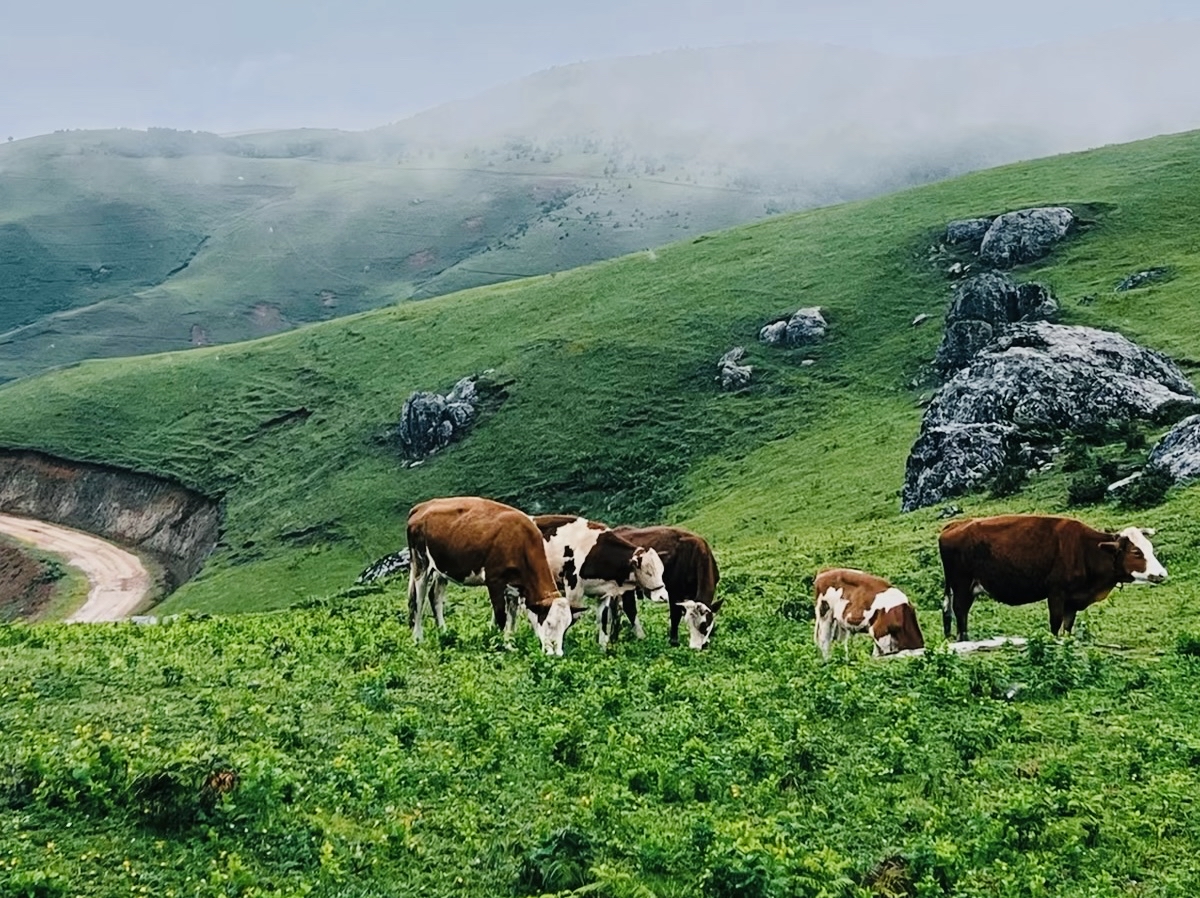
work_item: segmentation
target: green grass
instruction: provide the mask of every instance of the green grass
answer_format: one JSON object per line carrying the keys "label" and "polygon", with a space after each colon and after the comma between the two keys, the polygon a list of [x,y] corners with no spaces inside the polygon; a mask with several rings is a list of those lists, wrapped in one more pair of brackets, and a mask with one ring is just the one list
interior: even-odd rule
{"label": "green grass", "polygon": [[[975,604],[972,633],[1032,636],[1028,650],[960,660],[941,654],[937,508],[900,515],[899,490],[950,285],[926,256],[946,220],[1048,202],[1086,208],[1091,224],[1045,262],[1017,273],[1053,285],[1069,322],[1111,327],[1196,369],[1200,267],[1193,230],[1200,203],[1200,134],[1186,134],[999,169],[869,202],[788,216],[565,273],[387,308],[250,343],[80,366],[0,388],[0,442],[151,471],[225,497],[227,530],[212,562],[159,608],[221,613],[275,609],[310,600],[292,612],[181,620],[166,627],[7,627],[0,638],[0,772],[0,883],[16,894],[428,894],[733,895],[1193,895],[1200,880],[1192,848],[1200,836],[1194,620],[1200,604],[1200,489],[1173,489],[1163,504],[1135,514],[1110,505],[1067,509],[1067,476],[1053,468],[1012,498],[964,497],[966,513],[1070,511],[1100,526],[1151,525],[1170,583],[1118,591],[1080,616],[1074,642],[1046,642],[1046,607]],[[414,648],[402,618],[403,584],[336,594],[369,561],[400,546],[407,508],[430,495],[485,493],[533,511],[581,511],[612,522],[679,521],[709,537],[720,558],[726,607],[709,652],[667,651],[661,608],[647,608],[649,639],[601,657],[589,618],[569,634],[566,659],[544,659],[524,626],[515,653],[499,652],[480,590],[450,592],[451,632]],[[871,664],[857,643],[849,661],[820,665],[811,641],[807,576],[830,563],[857,565],[890,577],[914,598],[933,653],[926,660]],[[440,389],[485,368],[508,395],[465,440],[415,468],[403,467],[384,437],[412,389]],[[763,322],[807,304],[826,309],[831,335],[812,350],[768,350],[754,339]],[[714,362],[734,344],[746,345],[756,378],[746,393],[718,393]],[[1152,265],[1170,265],[1175,278],[1125,295],[1111,292],[1122,276]],[[208,775],[236,772],[239,786],[227,795],[203,789]],[[261,425],[300,405],[314,414],[279,428]],[[892,887],[871,872],[891,857]]]}

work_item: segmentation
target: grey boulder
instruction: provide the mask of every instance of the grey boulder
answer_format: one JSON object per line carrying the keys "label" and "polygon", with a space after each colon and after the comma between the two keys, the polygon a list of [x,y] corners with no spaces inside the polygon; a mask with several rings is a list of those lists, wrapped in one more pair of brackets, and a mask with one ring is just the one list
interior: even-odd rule
{"label": "grey boulder", "polygon": [[447,395],[426,391],[418,391],[409,396],[403,406],[396,434],[402,454],[409,459],[423,459],[461,437],[475,421],[477,393],[474,377],[462,378]]}
{"label": "grey boulder", "polygon": [[759,334],[759,341],[770,345],[797,346],[818,342],[825,337],[828,325],[818,306],[798,309],[790,318],[778,320],[763,327]]}
{"label": "grey boulder", "polygon": [[1200,408],[1195,389],[1176,365],[1160,353],[1140,347],[1119,334],[1090,328],[1036,322],[1015,324],[977,354],[936,393],[926,409],[919,434],[907,461],[901,508],[906,511],[934,504],[987,484],[1012,458],[1020,458],[1032,468],[1047,456],[1030,445],[1075,428],[1117,420],[1152,419],[1166,406],[1178,403]]}
{"label": "grey boulder", "polygon": [[1196,414],[1179,421],[1159,442],[1151,452],[1146,466],[1147,470],[1158,470],[1167,474],[1175,484],[1184,483],[1200,478],[1200,414]]}
{"label": "grey boulder", "polygon": [[986,272],[965,280],[956,288],[946,315],[943,339],[935,355],[934,368],[944,378],[969,364],[978,351],[1008,330],[1013,324],[1024,321],[1053,320],[1059,313],[1059,304],[1044,286],[1033,283],[1017,284],[1006,273]]}
{"label": "grey boulder", "polygon": [[994,267],[1002,268],[1037,260],[1048,254],[1054,246],[1066,236],[1075,222],[1075,216],[1070,209],[1063,207],[1043,207],[1020,210],[1003,214],[992,221],[980,243],[979,256],[983,262]]}

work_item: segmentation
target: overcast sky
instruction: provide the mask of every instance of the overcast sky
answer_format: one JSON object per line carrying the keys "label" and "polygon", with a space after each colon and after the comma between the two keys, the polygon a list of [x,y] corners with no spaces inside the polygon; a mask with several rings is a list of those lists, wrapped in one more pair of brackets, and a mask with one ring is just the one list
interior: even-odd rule
{"label": "overcast sky", "polygon": [[23,0],[5,5],[0,24],[0,135],[20,138],[64,128],[159,126],[225,132],[300,126],[363,129],[398,120],[419,111],[555,65],[671,49],[758,41],[807,40],[909,55],[960,53],[1061,41],[1142,26],[1200,19],[1200,0],[1012,0],[992,5],[946,0],[614,0],[585,4],[564,0],[273,0],[221,0],[184,4],[167,0]]}

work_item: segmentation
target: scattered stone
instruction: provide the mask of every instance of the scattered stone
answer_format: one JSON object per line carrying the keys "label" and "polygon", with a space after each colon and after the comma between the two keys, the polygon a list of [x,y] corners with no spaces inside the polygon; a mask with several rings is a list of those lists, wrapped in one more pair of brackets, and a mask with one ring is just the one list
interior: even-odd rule
{"label": "scattered stone", "polygon": [[723,390],[728,391],[740,390],[750,385],[752,366],[738,364],[745,355],[745,348],[737,346],[725,353],[717,364],[718,372],[717,378]]}
{"label": "scattered stone", "polygon": [[1123,292],[1141,287],[1152,282],[1169,278],[1170,270],[1165,267],[1156,267],[1134,273],[1123,279],[1115,288],[1115,292]]}
{"label": "scattered stone", "polygon": [[1151,451],[1145,470],[1158,470],[1168,475],[1175,484],[1185,483],[1200,478],[1200,413],[1180,420],[1159,442]]}
{"label": "scattered stone", "polygon": [[1008,464],[1017,463],[1030,470],[1043,464],[1052,456],[1045,444],[1047,436],[1097,424],[1137,419],[1152,419],[1167,406],[1200,407],[1195,389],[1175,364],[1159,353],[1140,347],[1118,334],[1091,328],[1035,322],[1016,324],[981,351],[940,389],[926,410],[919,435],[908,458],[901,508],[907,511],[936,504],[987,484]]}
{"label": "scattered stone", "polygon": [[982,239],[979,250],[980,260],[993,267],[1007,267],[1040,259],[1049,253],[1053,247],[1065,237],[1075,222],[1075,217],[1070,209],[1063,207],[1041,207],[1010,212],[999,216],[991,223]]}
{"label": "scattered stone", "polygon": [[409,459],[423,459],[461,437],[472,425],[476,414],[475,406],[478,396],[474,377],[465,377],[459,381],[447,395],[424,391],[415,392],[405,401],[396,432],[402,453]]}
{"label": "scattered stone", "polygon": [[825,337],[828,325],[819,307],[810,307],[797,310],[790,318],[778,320],[763,327],[760,331],[759,340],[770,345],[781,345],[791,347],[818,342]]}
{"label": "scattered stone", "polygon": [[355,581],[356,585],[368,584],[380,580],[407,572],[411,563],[410,550],[406,547],[396,552],[382,557],[374,562],[361,573]]}
{"label": "scattered stone", "polygon": [[994,220],[990,218],[974,218],[951,221],[946,225],[945,242],[952,245],[963,243],[971,244],[973,249],[977,249]]}
{"label": "scattered stone", "polygon": [[945,519],[963,514],[963,510],[959,505],[951,503],[946,505],[938,511],[937,518],[940,519]]}
{"label": "scattered stone", "polygon": [[803,366],[808,366],[815,365],[816,360],[811,358],[806,358],[799,363]]}
{"label": "scattered stone", "polygon": [[925,313],[921,313],[916,316],[911,322],[911,326],[915,327],[920,325],[929,319],[929,315]]}
{"label": "scattered stone", "polygon": [[946,316],[944,336],[935,356],[934,369],[944,378],[968,365],[977,352],[1019,321],[1052,320],[1058,316],[1059,305],[1046,288],[1036,283],[1019,284],[1003,273],[985,272],[963,281],[955,290]]}
{"label": "scattered stone", "polygon": [[965,277],[971,270],[971,265],[957,261],[947,267],[946,272],[949,277],[954,278],[960,278]]}

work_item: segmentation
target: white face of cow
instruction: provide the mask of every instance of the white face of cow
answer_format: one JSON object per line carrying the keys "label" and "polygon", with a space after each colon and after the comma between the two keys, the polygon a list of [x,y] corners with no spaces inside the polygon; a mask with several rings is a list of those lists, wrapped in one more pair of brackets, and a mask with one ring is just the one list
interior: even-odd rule
{"label": "white face of cow", "polygon": [[563,640],[566,632],[570,627],[584,612],[580,611],[573,611],[567,599],[559,598],[552,602],[544,620],[539,621],[535,612],[526,606],[526,612],[535,633],[538,637],[544,652],[549,655],[563,656]]}
{"label": "white face of cow", "polygon": [[703,603],[689,600],[680,603],[684,610],[683,622],[687,625],[689,637],[689,648],[697,650],[705,648],[712,634],[715,624],[715,614],[720,608],[720,602],[715,602],[711,608]]}
{"label": "white face of cow", "polygon": [[658,553],[653,549],[639,548],[633,554],[633,572],[636,583],[648,596],[649,600],[664,602],[668,601],[668,593],[663,581],[664,571],[664,565]]}
{"label": "white face of cow", "polygon": [[1131,571],[1130,575],[1135,582],[1146,582],[1155,583],[1165,581],[1168,577],[1167,571],[1156,557],[1148,536],[1153,534],[1153,530],[1145,531],[1136,527],[1128,527],[1119,534],[1127,538],[1144,559],[1145,571]]}

